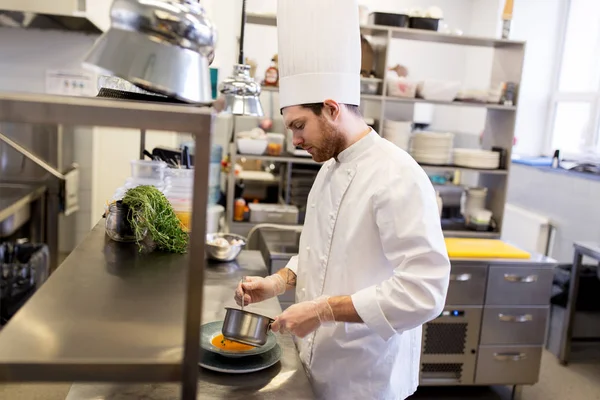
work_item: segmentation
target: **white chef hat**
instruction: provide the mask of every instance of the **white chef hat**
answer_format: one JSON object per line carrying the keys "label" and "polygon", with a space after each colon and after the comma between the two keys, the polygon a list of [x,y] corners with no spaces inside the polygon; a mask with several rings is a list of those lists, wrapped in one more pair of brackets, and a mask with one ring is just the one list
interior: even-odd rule
{"label": "white chef hat", "polygon": [[280,107],[312,103],[319,103],[331,98],[341,104],[360,105],[360,81],[361,51],[360,32],[357,0],[278,0],[277,16]]}

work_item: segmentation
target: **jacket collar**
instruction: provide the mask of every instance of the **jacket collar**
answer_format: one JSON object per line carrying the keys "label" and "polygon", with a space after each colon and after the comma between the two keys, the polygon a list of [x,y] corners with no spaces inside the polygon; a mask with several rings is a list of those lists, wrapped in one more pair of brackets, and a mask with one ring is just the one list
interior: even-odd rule
{"label": "jacket collar", "polygon": [[380,138],[377,132],[376,133],[372,128],[369,133],[358,141],[343,151],[338,155],[337,160],[340,163],[348,163],[353,161],[357,158],[364,152],[376,143],[376,141]]}

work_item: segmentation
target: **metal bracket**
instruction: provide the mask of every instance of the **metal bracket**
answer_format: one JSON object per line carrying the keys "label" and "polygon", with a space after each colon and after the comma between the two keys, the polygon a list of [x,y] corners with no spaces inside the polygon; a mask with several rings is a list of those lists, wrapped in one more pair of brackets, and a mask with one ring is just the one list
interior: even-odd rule
{"label": "metal bracket", "polygon": [[61,207],[65,216],[71,215],[79,209],[78,202],[79,172],[79,167],[75,162],[63,173],[54,168],[39,157],[0,132],[0,141],[4,142],[21,154],[57,178],[61,181]]}

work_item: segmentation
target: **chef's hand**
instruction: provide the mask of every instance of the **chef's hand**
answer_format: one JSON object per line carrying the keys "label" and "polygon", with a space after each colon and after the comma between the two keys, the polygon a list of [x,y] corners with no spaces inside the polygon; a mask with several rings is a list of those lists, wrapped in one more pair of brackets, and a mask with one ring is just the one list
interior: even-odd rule
{"label": "chef's hand", "polygon": [[285,293],[286,285],[284,278],[277,274],[273,274],[265,278],[259,277],[246,277],[244,282],[239,283],[234,296],[236,303],[241,306],[243,297],[244,301],[244,305],[260,302],[279,295]]}
{"label": "chef's hand", "polygon": [[279,316],[275,320],[271,327],[271,331],[284,333],[288,332],[298,337],[302,338],[313,332],[322,324],[329,322],[335,322],[334,313],[328,301],[329,296],[323,296],[311,301],[301,302],[293,305],[288,308]]}

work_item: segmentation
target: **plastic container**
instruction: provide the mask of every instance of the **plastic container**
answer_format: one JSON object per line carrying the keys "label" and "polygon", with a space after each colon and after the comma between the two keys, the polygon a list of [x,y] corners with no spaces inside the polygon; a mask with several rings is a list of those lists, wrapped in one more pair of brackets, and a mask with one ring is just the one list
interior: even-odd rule
{"label": "plastic container", "polygon": [[126,189],[130,189],[134,188],[138,186],[152,186],[156,187],[159,191],[165,191],[166,188],[167,190],[167,186],[163,180],[146,179],[136,178],[127,178],[124,187]]}
{"label": "plastic container", "polygon": [[409,22],[409,28],[416,29],[438,31],[439,27],[439,19],[432,18],[418,17],[410,17]]}
{"label": "plastic container", "polygon": [[456,81],[430,80],[426,80],[419,83],[417,87],[417,92],[418,96],[426,100],[437,101],[443,101],[450,102],[455,100],[461,88],[461,82]]}
{"label": "plastic container", "polygon": [[371,25],[379,25],[399,27],[409,27],[409,16],[405,14],[401,14],[378,12],[374,12],[370,14],[369,21]]}
{"label": "plastic container", "polygon": [[160,161],[136,160],[131,160],[131,176],[136,179],[150,179],[163,181],[165,177],[165,171],[167,167],[167,163]]}
{"label": "plastic container", "polygon": [[382,80],[383,79],[375,78],[361,78],[360,82],[361,84],[361,89],[360,89],[362,94],[375,95],[379,93],[380,91],[380,87]]}
{"label": "plastic container", "polygon": [[407,98],[415,98],[416,96],[418,83],[407,79],[402,77],[398,77],[394,78],[389,78],[387,82],[387,88],[388,96],[394,97]]}
{"label": "plastic container", "polygon": [[267,149],[267,154],[273,156],[278,156],[282,154],[285,140],[285,135],[281,133],[267,133],[267,138],[268,142]]}
{"label": "plastic container", "polygon": [[297,224],[299,209],[295,206],[276,204],[270,204],[252,203],[249,204],[250,214],[250,222],[257,223],[270,223],[293,224]]}

